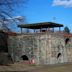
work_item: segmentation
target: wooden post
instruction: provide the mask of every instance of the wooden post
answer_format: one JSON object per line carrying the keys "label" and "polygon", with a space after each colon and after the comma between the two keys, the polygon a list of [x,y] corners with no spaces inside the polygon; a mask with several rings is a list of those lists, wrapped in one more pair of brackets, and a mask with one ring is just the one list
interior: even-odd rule
{"label": "wooden post", "polygon": [[22,32],[22,27],[21,29],[21,34]]}
{"label": "wooden post", "polygon": [[35,30],[34,28],[34,32],[35,34]]}
{"label": "wooden post", "polygon": [[41,29],[40,27],[40,31],[41,33]]}
{"label": "wooden post", "polygon": [[54,31],[54,26],[53,28],[53,33]]}
{"label": "wooden post", "polygon": [[50,31],[50,28],[48,26],[48,31]]}
{"label": "wooden post", "polygon": [[61,27],[59,27],[59,33],[61,31]]}

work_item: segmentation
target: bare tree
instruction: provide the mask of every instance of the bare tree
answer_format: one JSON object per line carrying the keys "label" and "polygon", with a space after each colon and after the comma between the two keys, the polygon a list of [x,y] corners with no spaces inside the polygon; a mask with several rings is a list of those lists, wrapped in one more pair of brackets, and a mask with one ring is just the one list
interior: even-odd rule
{"label": "bare tree", "polygon": [[13,12],[18,8],[18,10],[21,5],[21,7],[28,1],[26,0],[0,0],[0,24],[4,25],[2,26],[8,27],[5,25],[5,21],[6,22],[10,19],[6,19],[9,17],[12,18],[13,21],[15,21],[12,17]]}
{"label": "bare tree", "polygon": [[11,14],[12,12],[13,11],[18,7],[21,5],[22,5],[28,0],[0,0],[0,16],[4,18],[6,16],[10,16],[9,13]]}

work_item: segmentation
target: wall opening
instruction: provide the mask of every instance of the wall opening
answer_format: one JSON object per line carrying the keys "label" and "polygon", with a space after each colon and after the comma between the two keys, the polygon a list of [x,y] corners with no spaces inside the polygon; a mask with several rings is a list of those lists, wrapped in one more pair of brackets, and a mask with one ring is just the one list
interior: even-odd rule
{"label": "wall opening", "polygon": [[58,53],[57,58],[58,59],[61,55],[61,53]]}
{"label": "wall opening", "polygon": [[21,58],[22,60],[27,61],[30,59],[25,55],[22,55]]}
{"label": "wall opening", "polygon": [[71,40],[68,38],[65,39],[65,44],[69,44],[67,43]]}

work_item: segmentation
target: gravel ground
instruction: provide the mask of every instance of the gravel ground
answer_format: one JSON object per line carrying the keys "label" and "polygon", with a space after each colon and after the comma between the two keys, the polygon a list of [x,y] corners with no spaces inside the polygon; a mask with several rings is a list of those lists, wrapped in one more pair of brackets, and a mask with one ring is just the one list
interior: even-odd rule
{"label": "gravel ground", "polygon": [[13,64],[9,66],[0,66],[0,72],[2,71],[6,71],[4,72],[9,71],[16,71],[21,72],[19,71],[28,72],[72,72],[72,64],[66,64],[56,65],[52,65],[48,66],[50,65],[41,66],[29,65],[21,63],[16,63],[14,64]]}

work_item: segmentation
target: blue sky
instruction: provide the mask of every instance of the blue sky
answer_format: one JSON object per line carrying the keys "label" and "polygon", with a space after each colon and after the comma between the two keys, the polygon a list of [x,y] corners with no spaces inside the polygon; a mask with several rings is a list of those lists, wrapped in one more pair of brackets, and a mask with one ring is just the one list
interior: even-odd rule
{"label": "blue sky", "polygon": [[[71,28],[72,24],[72,0],[29,0],[27,4],[25,9],[20,9],[21,11],[19,14],[19,15],[24,16],[26,16],[26,22],[29,23],[33,23],[44,22],[48,22],[53,21],[57,23],[64,24],[64,26],[68,26],[70,29],[72,33],[72,26]],[[55,16],[55,20],[53,19]]]}

